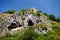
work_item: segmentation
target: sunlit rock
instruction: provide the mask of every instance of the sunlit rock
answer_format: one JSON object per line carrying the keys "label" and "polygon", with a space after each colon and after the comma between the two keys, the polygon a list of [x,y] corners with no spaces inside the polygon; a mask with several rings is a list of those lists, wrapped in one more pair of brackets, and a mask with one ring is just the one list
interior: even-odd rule
{"label": "sunlit rock", "polygon": [[[33,14],[37,12],[38,11],[34,8],[31,8],[31,9],[23,13],[24,12],[16,12],[12,14],[7,14],[3,13],[5,14],[0,14],[0,35],[3,35],[7,32],[9,32],[13,34],[17,32],[18,30],[26,28],[30,26],[34,27],[35,28],[35,32],[40,33],[44,33],[45,35],[48,31],[52,30],[51,26],[51,22],[47,19],[49,18],[45,16],[46,15],[41,14],[38,16],[37,16]],[[45,27],[45,28],[44,29],[44,27]]]}
{"label": "sunlit rock", "polygon": [[34,13],[38,12],[36,11],[38,10],[33,7],[31,7],[30,10],[30,12]]}
{"label": "sunlit rock", "polygon": [[28,23],[35,25],[36,25],[37,22],[36,21],[35,16],[34,18],[33,14],[31,14],[27,16],[24,21],[24,25],[27,26],[30,24]]}

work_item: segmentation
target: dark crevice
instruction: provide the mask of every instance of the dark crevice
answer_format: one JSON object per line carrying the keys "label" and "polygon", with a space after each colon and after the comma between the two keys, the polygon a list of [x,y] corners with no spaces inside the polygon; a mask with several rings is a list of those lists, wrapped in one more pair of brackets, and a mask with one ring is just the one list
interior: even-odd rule
{"label": "dark crevice", "polygon": [[33,26],[34,24],[29,18],[28,22],[28,26]]}
{"label": "dark crevice", "polygon": [[11,23],[11,25],[7,27],[9,31],[12,29],[23,26],[18,23]]}
{"label": "dark crevice", "polygon": [[41,30],[46,30],[47,32],[47,28],[45,27]]}

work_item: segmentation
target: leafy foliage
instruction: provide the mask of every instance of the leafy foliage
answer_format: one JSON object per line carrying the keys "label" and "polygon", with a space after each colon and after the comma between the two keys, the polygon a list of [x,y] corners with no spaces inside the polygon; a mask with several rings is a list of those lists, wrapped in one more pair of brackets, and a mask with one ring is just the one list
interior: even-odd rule
{"label": "leafy foliage", "polygon": [[17,34],[13,35],[12,35],[8,33],[7,32],[6,36],[0,37],[0,40],[36,40],[38,36],[39,35],[35,32],[34,31],[34,30],[31,26],[29,29],[24,31],[22,34],[18,32]]}
{"label": "leafy foliage", "polygon": [[49,19],[55,21],[56,20],[55,16],[51,14],[50,16],[49,14]]}
{"label": "leafy foliage", "polygon": [[57,18],[53,15],[51,15],[53,14],[49,15],[46,13],[43,14],[46,15],[50,20],[60,22],[60,18],[58,16]]}
{"label": "leafy foliage", "polygon": [[[12,35],[8,33],[5,36],[0,37],[0,40],[53,40],[54,37],[55,39],[58,39],[59,38],[60,39],[60,26],[59,26],[60,24],[59,25],[57,25],[55,23],[52,23],[53,25],[52,29],[53,29],[53,32],[51,32],[47,34],[39,34],[35,32],[33,27],[29,27],[28,30],[23,31],[23,33],[19,32],[17,34],[14,35]],[[52,21],[60,22],[60,18],[58,17],[57,19],[54,15],[48,15],[48,14],[44,13],[44,15],[46,15],[47,17],[49,17],[50,20],[52,20]],[[8,13],[11,14],[15,12],[15,10],[9,10],[3,13]],[[40,16],[41,11],[37,11],[37,13],[36,14],[37,16]],[[25,13],[27,10],[25,10],[23,9],[23,10],[21,10],[21,12]],[[53,38],[52,37],[50,37],[50,35],[53,35]],[[46,25],[40,25],[40,26],[46,26]],[[43,29],[46,29],[45,27],[43,27]],[[2,24],[2,22],[1,23]],[[0,18],[1,19],[1,18]],[[38,20],[37,20],[38,21]],[[5,25],[5,24],[4,25]],[[2,25],[3,26],[3,25]],[[2,28],[2,27],[1,27]],[[57,37],[56,37],[57,36]]]}
{"label": "leafy foliage", "polygon": [[7,13],[11,14],[17,11],[15,10],[9,10],[5,12],[2,13]]}
{"label": "leafy foliage", "polygon": [[25,12],[28,11],[24,9],[22,10],[21,11],[21,12]]}
{"label": "leafy foliage", "polygon": [[[34,28],[30,27],[29,26],[28,30],[27,30],[20,32],[16,33],[18,34],[12,35],[8,33],[7,32],[6,36],[0,37],[0,40],[51,40],[53,39],[46,34],[39,34],[34,31]],[[23,33],[22,34],[22,32],[23,32]]]}
{"label": "leafy foliage", "polygon": [[46,13],[43,14],[48,17],[49,15]]}
{"label": "leafy foliage", "polygon": [[31,27],[22,35],[21,40],[36,40],[38,36],[38,35],[35,31],[34,33],[34,29]]}
{"label": "leafy foliage", "polygon": [[19,11],[22,12],[23,16],[26,11],[27,13],[27,10],[23,9]]}
{"label": "leafy foliage", "polygon": [[58,22],[60,22],[60,18],[58,16],[56,20]]}

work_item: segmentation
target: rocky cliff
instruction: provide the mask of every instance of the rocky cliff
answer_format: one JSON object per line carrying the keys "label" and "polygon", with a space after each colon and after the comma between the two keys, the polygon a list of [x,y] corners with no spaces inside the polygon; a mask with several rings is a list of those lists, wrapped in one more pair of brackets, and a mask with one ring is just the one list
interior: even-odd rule
{"label": "rocky cliff", "polygon": [[40,33],[44,33],[45,35],[48,31],[52,30],[51,27],[51,23],[48,19],[48,17],[47,17],[43,14],[39,12],[37,12],[39,11],[34,8],[32,8],[24,12],[19,11],[21,12],[16,12],[12,14],[8,14],[4,13],[0,14],[0,35],[3,35],[8,32],[13,33],[14,31],[14,33],[18,31],[16,30],[23,29],[24,29],[31,26],[35,28],[35,32]]}

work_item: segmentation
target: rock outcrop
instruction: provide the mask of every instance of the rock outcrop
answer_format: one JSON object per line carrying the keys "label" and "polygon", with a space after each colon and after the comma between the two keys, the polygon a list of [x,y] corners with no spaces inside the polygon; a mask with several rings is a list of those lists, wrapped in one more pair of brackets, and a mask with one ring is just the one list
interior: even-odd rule
{"label": "rock outcrop", "polygon": [[[31,9],[26,11],[23,15],[23,12],[16,12],[12,14],[6,14],[6,13],[0,14],[0,35],[6,34],[5,33],[10,32],[11,33],[12,32],[13,33],[13,31],[16,32],[17,29],[23,29],[30,26],[35,27],[35,32],[37,32],[37,33],[43,33],[46,34],[47,32],[51,30],[51,24],[50,22],[46,16],[40,13],[40,16],[38,16],[35,14],[38,12],[35,8],[31,8]],[[14,30],[15,30],[15,31]]]}

